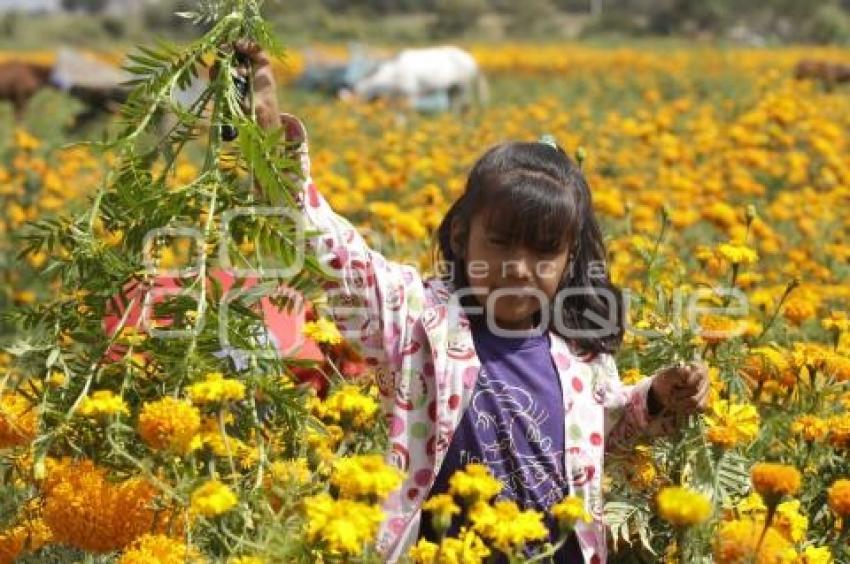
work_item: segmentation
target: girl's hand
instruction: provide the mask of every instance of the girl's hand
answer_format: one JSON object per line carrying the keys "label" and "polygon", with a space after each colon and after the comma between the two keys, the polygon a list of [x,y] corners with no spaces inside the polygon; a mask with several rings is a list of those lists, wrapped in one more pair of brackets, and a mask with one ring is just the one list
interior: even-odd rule
{"label": "girl's hand", "polygon": [[707,407],[710,389],[710,382],[707,366],[702,362],[693,362],[680,366],[671,366],[656,373],[649,394],[650,414],[655,415],[664,412],[687,415],[701,412]]}
{"label": "girl's hand", "polygon": [[[269,57],[256,43],[244,40],[240,40],[233,45],[233,52],[248,61],[248,65],[239,66],[236,69],[239,76],[246,77],[253,73],[252,90],[254,111],[258,125],[264,129],[276,129],[281,127],[281,123],[276,86]],[[251,100],[246,99],[243,103],[243,109],[248,115],[251,105]],[[218,69],[216,64],[210,72],[213,78]]]}

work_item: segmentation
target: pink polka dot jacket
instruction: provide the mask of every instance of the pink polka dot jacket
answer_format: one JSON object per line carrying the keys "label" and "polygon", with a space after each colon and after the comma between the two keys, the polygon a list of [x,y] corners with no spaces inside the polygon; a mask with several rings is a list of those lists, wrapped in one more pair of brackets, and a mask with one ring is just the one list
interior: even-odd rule
{"label": "pink polka dot jacket", "polygon": [[[402,486],[384,503],[385,519],[378,534],[377,547],[388,561],[396,562],[416,540],[420,516],[420,507],[438,473],[454,433],[471,398],[481,364],[474,348],[470,324],[449,284],[438,279],[423,280],[415,268],[390,261],[371,249],[348,221],[334,213],[312,182],[305,127],[295,117],[284,115],[288,139],[302,139],[299,154],[303,177],[298,200],[308,228],[323,233],[310,242],[318,258],[337,278],[326,286],[333,319],[346,337],[359,346],[368,363],[375,368],[390,439],[386,460],[406,473]],[[550,351],[560,376],[565,412],[565,464],[572,494],[583,498],[593,522],[577,524],[576,533],[586,563],[606,562],[606,535],[601,484],[605,448],[632,444],[635,438],[669,427],[660,418],[650,419],[646,406],[651,377],[631,387],[621,383],[614,360],[610,355],[578,356],[561,336],[551,332]]]}

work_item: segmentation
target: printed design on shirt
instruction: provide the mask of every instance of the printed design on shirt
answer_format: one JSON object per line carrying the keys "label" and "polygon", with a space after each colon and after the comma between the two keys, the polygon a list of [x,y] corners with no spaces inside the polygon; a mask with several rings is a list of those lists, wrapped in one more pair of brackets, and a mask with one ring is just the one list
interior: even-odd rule
{"label": "printed design on shirt", "polygon": [[491,377],[483,366],[478,377],[478,382],[469,407],[471,421],[481,442],[482,454],[485,460],[480,460],[466,451],[460,451],[461,466],[474,462],[486,464],[497,479],[501,481],[506,489],[515,493],[520,503],[536,498],[548,506],[561,500],[566,493],[560,462],[564,454],[555,449],[551,437],[543,435],[542,426],[551,416],[525,389],[509,385]]}

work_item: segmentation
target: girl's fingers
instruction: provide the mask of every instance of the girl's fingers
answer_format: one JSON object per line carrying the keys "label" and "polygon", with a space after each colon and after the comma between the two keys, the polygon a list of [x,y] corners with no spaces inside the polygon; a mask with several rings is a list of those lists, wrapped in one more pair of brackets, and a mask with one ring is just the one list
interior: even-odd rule
{"label": "girl's fingers", "polygon": [[242,39],[235,42],[233,46],[235,52],[248,58],[253,67],[257,68],[268,65],[270,61],[269,57],[259,44],[245,39]]}

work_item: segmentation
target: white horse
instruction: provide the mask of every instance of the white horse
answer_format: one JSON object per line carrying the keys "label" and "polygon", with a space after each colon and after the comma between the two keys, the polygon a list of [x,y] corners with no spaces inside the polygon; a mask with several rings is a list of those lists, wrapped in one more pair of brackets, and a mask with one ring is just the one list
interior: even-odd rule
{"label": "white horse", "polygon": [[359,99],[370,100],[381,97],[400,98],[405,99],[411,107],[424,109],[441,96],[445,97],[448,108],[462,109],[470,105],[474,95],[480,105],[486,104],[489,97],[488,85],[476,61],[468,52],[453,46],[443,46],[417,49],[405,49],[393,58],[380,64],[375,70],[354,84],[353,92]]}

